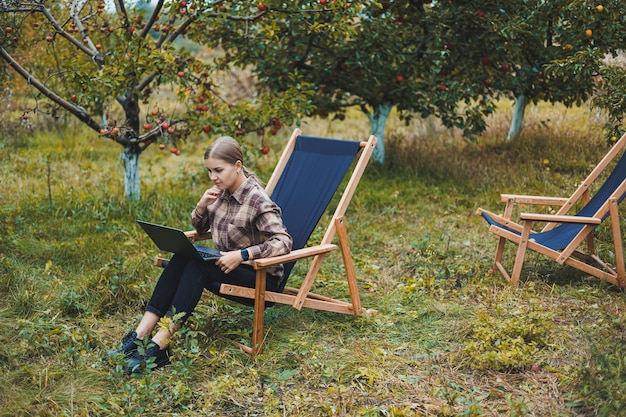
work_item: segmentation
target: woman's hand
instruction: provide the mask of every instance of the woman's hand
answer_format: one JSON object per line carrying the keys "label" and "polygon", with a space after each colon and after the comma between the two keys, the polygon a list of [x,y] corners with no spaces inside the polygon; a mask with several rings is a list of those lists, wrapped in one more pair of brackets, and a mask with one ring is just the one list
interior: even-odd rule
{"label": "woman's hand", "polygon": [[206,212],[207,207],[214,203],[222,192],[215,186],[207,189],[197,204],[198,209],[202,209],[200,215]]}
{"label": "woman's hand", "polygon": [[238,251],[221,252],[222,256],[216,261],[216,265],[221,268],[222,271],[227,274],[231,272],[235,269],[241,264],[243,260],[241,255],[241,251],[237,250]]}

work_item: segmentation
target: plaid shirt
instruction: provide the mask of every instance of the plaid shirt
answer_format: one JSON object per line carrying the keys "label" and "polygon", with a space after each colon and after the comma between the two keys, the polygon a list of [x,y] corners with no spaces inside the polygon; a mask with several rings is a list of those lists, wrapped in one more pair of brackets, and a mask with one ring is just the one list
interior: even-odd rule
{"label": "plaid shirt", "polygon": [[[195,209],[191,215],[191,221],[194,228],[200,233],[210,231],[216,248],[221,251],[232,251],[247,248],[250,260],[281,255],[289,253],[292,246],[292,239],[282,221],[280,208],[273,202],[259,183],[250,176],[232,195],[228,190],[224,190],[214,203],[207,207],[208,213],[200,217]],[[284,269],[282,265],[267,268],[267,273],[282,279]]]}

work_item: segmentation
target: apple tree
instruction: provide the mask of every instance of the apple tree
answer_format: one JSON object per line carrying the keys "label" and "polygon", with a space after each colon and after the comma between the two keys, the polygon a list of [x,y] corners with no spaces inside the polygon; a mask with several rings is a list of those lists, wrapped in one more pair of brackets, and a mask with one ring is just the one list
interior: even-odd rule
{"label": "apple tree", "polygon": [[608,136],[614,140],[622,135],[625,130],[624,121],[626,114],[626,102],[624,94],[626,90],[626,65],[624,61],[623,46],[626,41],[626,16],[619,1],[611,1],[593,6],[579,7],[578,12],[586,16],[585,26],[581,27],[585,32],[587,42],[571,47],[572,53],[567,57],[555,60],[546,66],[546,70],[550,78],[564,80],[563,84],[593,86],[592,105],[604,112],[608,116],[607,130]]}
{"label": "apple tree", "polygon": [[[508,0],[495,2],[485,1],[473,2],[475,13],[480,15],[475,35],[481,39],[482,58],[475,57],[476,62],[484,65],[477,65],[475,70],[491,80],[492,87],[498,97],[510,97],[516,101],[508,139],[517,138],[522,128],[524,112],[528,104],[543,101],[563,104],[567,106],[579,105],[591,98],[597,86],[590,72],[606,55],[623,47],[623,35],[617,35],[624,30],[622,7],[619,0],[610,0],[603,4],[588,0],[557,0],[548,2],[541,0],[518,1]],[[592,51],[584,65],[563,67],[558,72],[550,71],[551,63],[569,60],[581,51]]]}
{"label": "apple tree", "polygon": [[[289,2],[300,4],[296,11],[287,11],[284,1],[266,0],[262,6],[267,15],[282,17],[258,20],[246,27],[232,25],[223,35],[223,42],[235,63],[255,63],[255,72],[261,83],[275,91],[281,91],[290,84],[291,77],[296,77],[316,86],[316,93],[311,99],[316,109],[314,114],[324,117],[333,114],[336,119],[343,120],[346,107],[357,106],[369,117],[371,131],[379,140],[373,158],[380,163],[384,161],[384,127],[391,110],[395,107],[402,118],[437,116],[446,126],[460,128],[468,136],[481,132],[485,128],[484,116],[492,112],[489,87],[482,79],[475,77],[465,54],[472,26],[456,17],[459,10],[469,9],[465,2],[440,2],[400,0],[343,2],[322,0]],[[260,39],[255,42],[240,42],[245,31],[253,30]]]}
{"label": "apple tree", "polygon": [[[39,113],[55,115],[64,112],[78,119],[104,140],[123,148],[125,195],[133,200],[140,197],[139,156],[152,145],[179,154],[180,142],[191,136],[208,134],[242,136],[249,132],[261,132],[267,127],[277,129],[296,120],[303,111],[310,111],[311,86],[293,76],[280,92],[259,88],[253,83],[247,88],[229,89],[224,82],[224,74],[233,73],[220,44],[222,28],[231,24],[244,25],[259,19],[271,20],[250,1],[160,0],[150,3],[95,0],[5,0],[0,3],[0,59],[12,70],[6,80],[16,87],[21,79],[22,90],[30,92],[23,118]],[[174,106],[165,93],[172,94],[180,105]]]}
{"label": "apple tree", "polygon": [[[496,100],[507,97],[516,101],[508,139],[520,135],[526,105],[543,101],[568,105],[580,105],[591,97],[597,85],[592,79],[577,76],[579,69],[566,67],[559,74],[547,72],[548,64],[573,56],[580,50],[591,49],[597,59],[623,45],[622,38],[614,35],[624,27],[620,20],[618,0],[611,0],[603,5],[588,0],[556,1],[531,0],[522,2],[513,0],[461,2],[451,1],[418,1],[398,0],[343,3],[323,0],[300,2],[299,10],[286,13],[284,2],[265,0],[262,7],[268,16],[282,15],[282,19],[258,20],[245,28],[233,26],[223,36],[234,61],[241,63],[255,62],[256,73],[263,84],[277,91],[284,89],[294,75],[316,86],[316,94],[312,99],[317,115],[342,119],[344,108],[357,105],[370,119],[370,131],[380,139],[374,158],[381,163],[384,158],[384,126],[390,111],[395,107],[402,118],[437,116],[445,126],[460,128],[466,136],[478,135],[486,126],[485,117],[495,110]],[[244,31],[253,30],[260,41],[240,43]],[[339,13],[353,13],[348,21]]]}

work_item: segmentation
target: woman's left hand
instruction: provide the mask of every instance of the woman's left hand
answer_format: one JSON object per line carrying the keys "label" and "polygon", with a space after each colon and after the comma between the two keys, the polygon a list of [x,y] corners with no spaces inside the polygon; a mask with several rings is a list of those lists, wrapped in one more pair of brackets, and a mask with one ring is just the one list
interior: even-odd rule
{"label": "woman's left hand", "polygon": [[226,274],[231,272],[241,264],[243,260],[240,251],[231,251],[227,252],[221,252],[222,256],[216,261],[216,265],[221,268],[222,271]]}

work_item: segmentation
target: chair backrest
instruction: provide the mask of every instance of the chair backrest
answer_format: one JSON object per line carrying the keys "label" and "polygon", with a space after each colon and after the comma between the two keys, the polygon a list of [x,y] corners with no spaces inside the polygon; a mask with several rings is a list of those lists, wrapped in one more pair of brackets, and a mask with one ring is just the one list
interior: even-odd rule
{"label": "chair backrest", "polygon": [[[611,196],[626,179],[626,152],[623,154],[611,173],[589,201],[575,216],[592,217],[601,215],[603,220],[609,215],[608,208],[601,213],[599,212]],[[533,236],[538,243],[556,250],[563,250],[582,229],[584,225],[569,223],[564,223],[548,231]],[[620,203],[626,196],[626,192],[617,197]]]}
{"label": "chair backrest", "polygon": [[[626,151],[622,156],[609,176],[605,181],[602,186],[593,196],[590,200],[576,215],[583,216],[594,216],[602,206],[617,189],[626,178]],[[623,200],[626,194],[623,194],[618,198],[620,203]],[[603,215],[603,219],[608,215],[608,211]]]}
{"label": "chair backrest", "polygon": [[[361,143],[357,141],[342,140],[299,135],[296,139],[294,148],[279,178],[270,194],[272,199],[282,210],[283,221],[293,239],[293,250],[300,249],[305,246],[355,159],[359,151]],[[285,264],[285,278],[282,283],[286,282],[295,263]]]}

